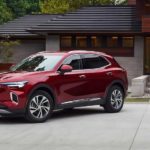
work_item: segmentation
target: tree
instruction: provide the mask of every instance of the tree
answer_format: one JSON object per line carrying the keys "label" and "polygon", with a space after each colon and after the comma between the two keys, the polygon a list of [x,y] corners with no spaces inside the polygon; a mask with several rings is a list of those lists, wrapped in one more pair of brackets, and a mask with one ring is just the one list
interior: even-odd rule
{"label": "tree", "polygon": [[67,12],[69,10],[69,6],[70,6],[68,2],[68,0],[43,0],[45,1],[41,1],[40,4],[41,12],[44,13],[53,13],[51,14],[62,13]]}
{"label": "tree", "polygon": [[9,7],[13,15],[13,19],[14,18],[26,15],[26,14],[30,14],[35,12],[39,12],[40,11],[40,7],[39,6],[40,2],[39,1],[41,0],[5,0],[7,5],[7,7]]}
{"label": "tree", "polygon": [[28,14],[35,13],[39,13],[40,11],[40,0],[26,0],[28,4],[28,6],[26,12]]}
{"label": "tree", "polygon": [[9,63],[11,60],[13,56],[13,52],[12,48],[15,46],[19,45],[20,43],[18,40],[12,41],[9,39],[10,38],[6,36],[2,38],[5,38],[1,41],[0,42],[0,55],[3,63]]}
{"label": "tree", "polygon": [[4,0],[0,0],[0,24],[4,23],[2,22],[6,22],[11,19],[12,19],[12,15],[10,10],[7,6]]}
{"label": "tree", "polygon": [[76,9],[83,6],[98,5],[111,5],[124,4],[128,1],[126,0],[41,0],[40,4],[41,12],[44,13],[64,13],[68,11]]}
{"label": "tree", "polygon": [[27,1],[25,0],[12,0],[14,1],[10,0],[6,0],[6,3],[7,5],[10,9],[12,13],[14,18],[22,16],[26,14],[26,10],[27,10],[29,6]]}

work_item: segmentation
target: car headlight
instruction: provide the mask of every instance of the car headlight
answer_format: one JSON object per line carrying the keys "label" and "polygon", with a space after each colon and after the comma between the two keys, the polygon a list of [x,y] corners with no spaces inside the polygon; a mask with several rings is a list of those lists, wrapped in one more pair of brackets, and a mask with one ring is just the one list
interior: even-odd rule
{"label": "car headlight", "polygon": [[8,82],[0,83],[1,85],[5,85],[9,87],[16,88],[22,88],[29,82],[27,81],[22,81],[18,82]]}

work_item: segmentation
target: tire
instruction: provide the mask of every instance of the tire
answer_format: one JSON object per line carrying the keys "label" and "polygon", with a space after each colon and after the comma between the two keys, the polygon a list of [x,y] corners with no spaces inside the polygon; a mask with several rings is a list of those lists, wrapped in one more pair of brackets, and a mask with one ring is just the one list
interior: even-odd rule
{"label": "tire", "polygon": [[103,106],[106,112],[111,113],[115,113],[120,112],[124,104],[124,96],[125,98],[123,90],[118,86],[112,86],[109,90],[107,95],[106,98],[106,104],[104,105]]}
{"label": "tire", "polygon": [[46,92],[41,90],[37,90],[39,91],[35,91],[29,99],[28,102],[26,110],[25,118],[30,122],[35,123],[39,123],[44,122],[51,116],[53,107],[53,100],[51,96]]}

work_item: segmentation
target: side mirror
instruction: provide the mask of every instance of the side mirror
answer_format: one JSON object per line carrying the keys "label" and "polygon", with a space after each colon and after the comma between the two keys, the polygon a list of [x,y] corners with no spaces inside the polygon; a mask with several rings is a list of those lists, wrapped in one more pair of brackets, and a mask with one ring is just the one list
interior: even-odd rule
{"label": "side mirror", "polygon": [[72,66],[68,65],[62,65],[60,69],[61,73],[63,74],[67,72],[71,72],[73,70]]}
{"label": "side mirror", "polygon": [[13,64],[9,67],[9,71],[10,70],[17,64]]}

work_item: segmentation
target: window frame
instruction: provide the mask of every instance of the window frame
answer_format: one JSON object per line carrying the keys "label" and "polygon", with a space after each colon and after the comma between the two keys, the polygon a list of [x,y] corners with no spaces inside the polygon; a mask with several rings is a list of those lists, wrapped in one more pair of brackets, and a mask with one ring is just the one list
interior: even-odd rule
{"label": "window frame", "polygon": [[80,60],[79,61],[80,65],[80,69],[70,71],[72,72],[77,71],[81,71],[83,67],[82,66],[82,59],[80,54],[72,54],[68,56],[62,61],[62,62],[60,66],[58,67],[57,72],[59,72],[62,65],[64,65],[64,63],[68,58],[69,60],[69,57],[79,56]]}

